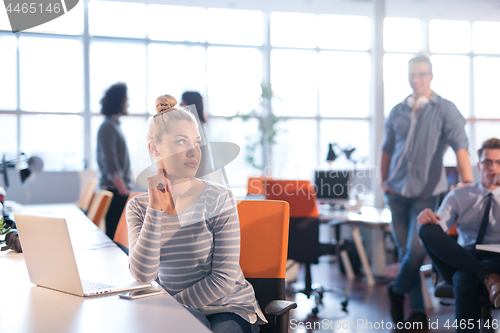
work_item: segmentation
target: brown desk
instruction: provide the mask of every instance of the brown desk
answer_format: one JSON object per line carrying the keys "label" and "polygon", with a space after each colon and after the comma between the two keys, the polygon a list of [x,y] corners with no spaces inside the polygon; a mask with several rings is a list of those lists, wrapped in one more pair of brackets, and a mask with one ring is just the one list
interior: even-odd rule
{"label": "brown desk", "polygon": [[[336,233],[337,241],[340,242],[340,230],[341,226],[346,225],[350,226],[352,231],[352,236],[362,264],[365,273],[367,278],[367,285],[372,286],[375,282],[370,264],[369,264],[365,248],[362,242],[359,227],[365,227],[377,229],[381,231],[386,231],[392,220],[392,216],[390,210],[386,208],[382,209],[371,207],[362,207],[361,212],[357,212],[344,210],[320,210],[320,221],[325,222],[336,229]],[[351,264],[346,251],[341,251],[340,256],[346,270],[347,277],[351,280],[355,278]],[[376,242],[382,242],[384,237],[377,237]],[[383,256],[378,259],[383,260],[385,267],[385,251]]]}

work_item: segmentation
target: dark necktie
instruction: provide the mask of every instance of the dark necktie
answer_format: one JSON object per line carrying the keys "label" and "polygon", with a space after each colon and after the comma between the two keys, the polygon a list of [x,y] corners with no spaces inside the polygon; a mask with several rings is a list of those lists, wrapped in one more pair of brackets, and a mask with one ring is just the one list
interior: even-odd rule
{"label": "dark necktie", "polygon": [[480,244],[483,242],[488,223],[489,223],[489,217],[491,208],[492,198],[492,193],[490,193],[489,192],[487,201],[486,206],[481,224],[476,240],[476,244]]}

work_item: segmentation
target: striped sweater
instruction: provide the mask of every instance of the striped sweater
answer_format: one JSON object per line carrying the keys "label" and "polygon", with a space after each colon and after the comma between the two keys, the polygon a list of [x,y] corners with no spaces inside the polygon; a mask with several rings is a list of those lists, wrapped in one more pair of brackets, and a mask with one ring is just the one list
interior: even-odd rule
{"label": "striped sweater", "polygon": [[148,207],[149,202],[148,193],[134,197],[128,204],[126,212],[129,234],[130,258],[130,269],[133,276],[140,281],[151,282],[158,276],[164,289],[182,304],[199,310],[206,315],[215,313],[228,312],[235,313],[252,324],[258,319],[266,321],[256,301],[253,288],[245,279],[239,265],[240,243],[240,230],[235,200],[230,190],[222,186],[205,181],[206,186],[190,208],[176,215],[171,215]]}

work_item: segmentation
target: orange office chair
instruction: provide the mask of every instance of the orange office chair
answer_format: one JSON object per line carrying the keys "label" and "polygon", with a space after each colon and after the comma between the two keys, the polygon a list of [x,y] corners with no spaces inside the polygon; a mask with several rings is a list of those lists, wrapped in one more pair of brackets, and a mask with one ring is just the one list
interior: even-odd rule
{"label": "orange office chair", "polygon": [[144,193],[145,192],[132,192],[129,196],[125,205],[124,209],[122,213],[116,229],[113,241],[126,253],[128,254],[129,243],[128,240],[128,228],[126,218],[126,211],[127,205],[130,200],[137,195]]}
{"label": "orange office chair", "polygon": [[99,190],[94,196],[94,197],[87,213],[87,217],[92,221],[100,228],[103,221],[108,211],[113,197],[113,193],[109,191],[105,190]]}
{"label": "orange office chair", "polygon": [[293,290],[303,293],[308,297],[314,295],[316,301],[316,305],[312,310],[312,314],[317,314],[322,303],[323,295],[324,292],[333,292],[341,294],[344,299],[341,303],[343,311],[347,311],[348,299],[348,295],[344,290],[336,288],[326,290],[319,286],[312,286],[311,265],[318,263],[319,256],[323,255],[336,253],[335,245],[331,244],[323,244],[319,243],[319,214],[317,204],[317,200],[314,188],[309,181],[299,180],[264,180],[264,190],[266,199],[287,201],[290,205],[290,218],[289,237],[288,258],[304,264],[306,269],[305,276],[305,286],[303,290]]}
{"label": "orange office chair", "polygon": [[264,190],[263,181],[267,179],[273,179],[269,177],[249,177],[247,185],[247,195],[252,196],[263,196],[264,194]]}
{"label": "orange office chair", "polygon": [[88,181],[80,197],[77,205],[82,211],[86,213],[89,209],[92,199],[93,199],[95,190],[99,182],[98,178],[93,178]]}
{"label": "orange office chair", "polygon": [[266,333],[270,332],[281,333],[288,333],[289,317],[289,311],[297,307],[296,303],[285,301],[285,277],[288,243],[289,206],[287,202],[281,201],[261,201],[249,200],[240,202],[237,207],[239,217],[241,237],[240,265],[246,278],[254,288],[257,301],[265,313],[268,323],[260,327],[260,333]]}

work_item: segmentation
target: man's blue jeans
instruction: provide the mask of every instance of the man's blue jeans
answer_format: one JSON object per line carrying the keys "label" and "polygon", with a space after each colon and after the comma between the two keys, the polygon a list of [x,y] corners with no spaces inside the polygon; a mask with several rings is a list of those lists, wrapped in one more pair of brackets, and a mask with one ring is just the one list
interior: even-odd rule
{"label": "man's blue jeans", "polygon": [[393,239],[398,249],[401,263],[399,273],[392,288],[393,292],[400,295],[408,293],[412,312],[425,312],[425,308],[421,288],[421,283],[419,271],[424,259],[426,255],[425,251],[419,240],[417,229],[417,222],[416,218],[421,211],[427,208],[434,210],[437,208],[437,196],[433,196],[425,198],[408,198],[394,194],[386,193],[386,198],[392,214],[392,219],[391,228]]}
{"label": "man's blue jeans", "polygon": [[[426,250],[433,262],[437,270],[446,282],[453,285],[455,299],[457,326],[457,332],[465,331],[470,332],[479,332],[480,330],[477,320],[481,319],[481,311],[480,307],[479,296],[487,296],[487,291],[483,282],[487,275],[491,273],[495,273],[500,274],[500,254],[480,251],[467,250],[456,243],[456,241],[446,234],[439,225],[428,224],[419,227],[419,234]],[[471,318],[474,324],[473,328],[468,327],[465,329],[460,329],[460,322],[468,323]]]}
{"label": "man's blue jeans", "polygon": [[236,314],[232,313],[218,313],[206,316],[198,310],[190,307],[185,308],[206,326],[211,329],[215,333],[258,333],[258,323],[251,324]]}

